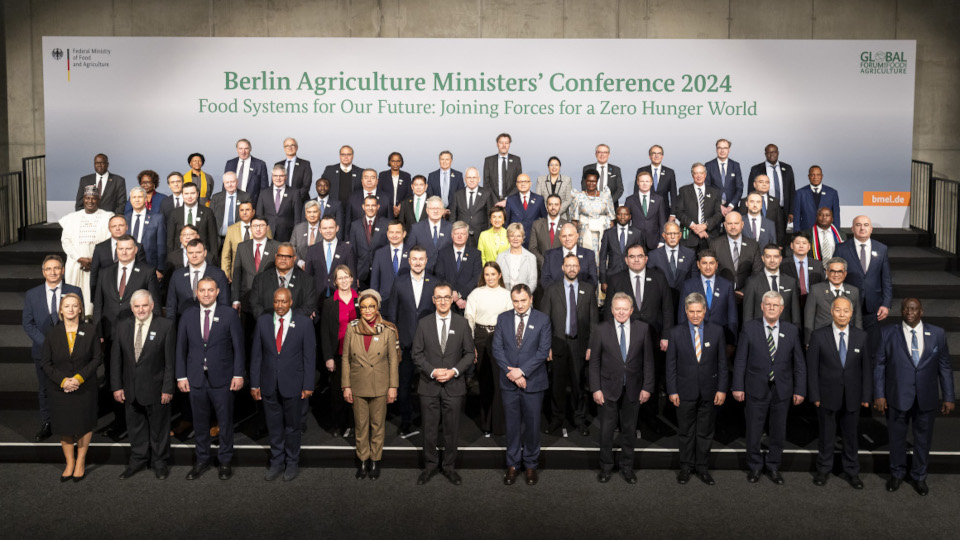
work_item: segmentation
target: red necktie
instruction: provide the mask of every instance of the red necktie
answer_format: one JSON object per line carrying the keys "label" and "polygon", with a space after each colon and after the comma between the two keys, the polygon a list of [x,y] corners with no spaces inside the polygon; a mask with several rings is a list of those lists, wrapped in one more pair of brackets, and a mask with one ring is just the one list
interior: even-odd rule
{"label": "red necktie", "polygon": [[527,210],[528,205],[526,196],[524,196],[523,199],[523,204],[524,210]]}
{"label": "red necktie", "polygon": [[366,223],[366,239],[368,243],[369,244],[370,244],[372,235],[372,222],[368,220]]}
{"label": "red necktie", "polygon": [[550,240],[550,246],[553,247],[555,237],[555,233],[554,224],[552,221],[550,224],[549,236]]}
{"label": "red necktie", "polygon": [[798,278],[800,289],[801,295],[806,295],[808,291],[807,291],[805,275],[805,270],[802,262],[798,264]]}
{"label": "red necktie", "polygon": [[276,337],[276,343],[277,353],[280,354],[281,350],[283,334],[283,318],[279,318],[279,326]]}
{"label": "red necktie", "polygon": [[255,271],[258,271],[260,266],[261,258],[260,250],[261,246],[262,245],[258,244],[256,246],[256,250],[254,255]]}

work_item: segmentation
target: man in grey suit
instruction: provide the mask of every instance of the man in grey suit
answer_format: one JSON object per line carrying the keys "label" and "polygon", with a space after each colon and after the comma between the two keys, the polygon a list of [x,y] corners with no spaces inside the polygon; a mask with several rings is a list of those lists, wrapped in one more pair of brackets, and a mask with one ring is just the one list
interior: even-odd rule
{"label": "man in grey suit", "polygon": [[560,246],[560,233],[562,226],[570,221],[559,217],[562,201],[558,195],[549,195],[546,199],[546,207],[548,216],[534,221],[531,227],[529,250],[537,257],[538,263],[542,264],[544,255],[549,250]]}
{"label": "man in grey suit", "polygon": [[507,197],[517,192],[516,179],[522,172],[522,165],[520,157],[509,153],[509,149],[513,138],[507,133],[500,133],[496,139],[498,153],[485,158],[483,169],[483,185],[492,190],[495,197],[498,201],[497,205],[503,207]]}
{"label": "man in grey suit", "polygon": [[107,155],[101,153],[95,156],[94,163],[95,174],[86,175],[80,178],[76,199],[75,210],[79,211],[83,206],[83,197],[86,186],[96,186],[100,198],[99,207],[107,211],[120,215],[124,214],[127,201],[127,192],[124,177],[107,172],[109,164]]}
{"label": "man in grey suit", "polygon": [[777,291],[782,297],[784,306],[780,319],[795,325],[799,327],[801,322],[799,295],[797,280],[780,272],[780,265],[782,258],[778,247],[774,244],[767,244],[763,249],[762,259],[764,267],[763,271],[752,276],[744,287],[743,320],[747,321],[760,318],[762,314],[761,300],[766,291]]}
{"label": "man in grey suit", "polygon": [[596,170],[599,174],[597,188],[601,192],[605,186],[609,189],[615,208],[619,206],[619,202],[624,190],[623,180],[620,167],[609,163],[610,147],[605,144],[598,144],[595,149],[595,154],[597,159],[596,163],[583,166],[583,178],[581,181],[581,190],[586,190],[585,180],[587,171],[592,170]]}
{"label": "man in grey suit", "polygon": [[843,258],[833,257],[826,262],[827,281],[812,285],[808,294],[808,298],[804,308],[804,326],[803,331],[805,344],[809,346],[812,333],[815,329],[830,325],[833,320],[832,311],[832,304],[834,299],[841,296],[849,299],[854,307],[854,313],[850,324],[857,328],[862,328],[861,302],[859,290],[854,286],[844,283],[847,272],[847,262]]}
{"label": "man in grey suit", "polygon": [[477,168],[471,167],[466,170],[464,177],[466,186],[458,191],[453,195],[453,201],[449,209],[451,222],[462,221],[468,224],[469,238],[468,243],[475,248],[481,232],[489,228],[489,213],[496,204],[497,199],[490,187],[479,187],[480,174]]}
{"label": "man in grey suit", "polygon": [[413,361],[420,373],[419,391],[423,423],[423,446],[425,466],[417,481],[418,486],[426,483],[437,472],[440,465],[437,446],[442,421],[444,453],[442,467],[443,473],[453,485],[461,485],[462,479],[455,469],[459,424],[466,392],[465,372],[473,363],[475,356],[474,342],[470,328],[465,318],[452,312],[452,288],[449,283],[440,282],[433,289],[433,302],[436,307],[435,315],[422,318],[417,327],[411,352]]}
{"label": "man in grey suit", "polygon": [[225,172],[222,177],[223,189],[215,194],[210,199],[210,206],[213,211],[213,216],[216,222],[216,226],[221,242],[225,236],[229,226],[239,221],[239,205],[245,202],[252,202],[250,195],[238,189],[236,173],[232,172]]}

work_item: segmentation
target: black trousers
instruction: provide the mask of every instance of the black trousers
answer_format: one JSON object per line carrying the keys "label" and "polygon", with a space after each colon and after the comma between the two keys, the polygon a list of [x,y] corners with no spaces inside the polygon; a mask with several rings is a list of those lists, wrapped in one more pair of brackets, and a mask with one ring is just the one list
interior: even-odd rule
{"label": "black trousers", "polygon": [[464,396],[449,396],[446,391],[442,390],[437,396],[426,396],[421,393],[419,397],[423,421],[423,448],[426,470],[436,471],[440,465],[438,449],[439,437],[439,430],[442,424],[443,432],[443,454],[442,469],[447,473],[455,470],[460,417],[463,410]]}
{"label": "black trousers", "polygon": [[399,380],[399,385],[397,399],[397,407],[399,411],[401,419],[401,425],[411,425],[414,415],[414,407],[412,399],[413,386],[417,379],[418,374],[414,363],[412,359],[411,348],[402,348],[402,358],[398,368]]}
{"label": "black trousers", "polygon": [[[777,397],[772,383],[765,399],[747,395],[745,401],[746,443],[747,447],[747,464],[752,471],[760,471],[765,467],[771,471],[778,470],[781,462],[785,438],[787,415],[791,401],[790,397],[781,400]],[[765,459],[761,452],[761,437],[766,419],[768,422],[769,449]]]}
{"label": "black trousers", "polygon": [[833,469],[834,455],[834,442],[839,428],[842,439],[842,449],[841,460],[844,472],[850,475],[855,475],[859,473],[858,451],[858,434],[859,410],[849,411],[842,407],[838,410],[827,410],[821,405],[817,410],[819,422],[819,439],[817,467],[820,472],[827,473]]}
{"label": "black trousers", "polygon": [[492,343],[494,331],[476,325],[474,334],[478,361],[476,372],[479,385],[480,399],[480,429],[485,432],[491,432],[495,435],[502,436],[505,432],[505,418],[499,382],[500,376],[499,368],[492,356]]}
{"label": "black trousers", "polygon": [[681,400],[677,412],[679,449],[681,470],[706,472],[708,468],[708,459],[715,431],[717,408],[714,404],[712,399],[700,398],[693,400]]}
{"label": "black trousers", "polygon": [[129,463],[130,467],[139,467],[149,463],[156,467],[167,463],[170,456],[170,427],[171,405],[158,403],[147,405],[141,404],[135,400],[128,399],[125,404],[125,411],[131,452]]}
{"label": "black trousers", "polygon": [[[583,379],[585,374],[585,352],[581,347],[578,340],[562,338],[553,338],[553,359],[550,363],[550,390],[546,393],[549,406],[549,422],[553,424],[560,424],[566,415],[567,408],[570,408],[574,425],[586,424],[586,403],[587,393]],[[569,398],[567,392],[568,387],[570,391]]]}
{"label": "black trousers", "polygon": [[613,434],[616,427],[618,416],[622,427],[620,433],[620,470],[628,469],[632,470],[634,465],[634,451],[636,443],[636,427],[638,413],[640,405],[638,401],[628,399],[626,387],[624,387],[619,400],[614,401],[606,398],[599,411],[600,423],[599,443],[600,447],[600,466],[603,471],[610,472],[614,465],[612,448],[613,444]]}
{"label": "black trousers", "polygon": [[299,395],[287,398],[282,396],[278,388],[274,388],[270,396],[261,394],[263,403],[266,422],[268,430],[271,450],[270,467],[275,470],[285,464],[287,468],[294,468],[298,467],[301,442],[301,412],[307,408],[305,404],[307,400],[301,399]]}

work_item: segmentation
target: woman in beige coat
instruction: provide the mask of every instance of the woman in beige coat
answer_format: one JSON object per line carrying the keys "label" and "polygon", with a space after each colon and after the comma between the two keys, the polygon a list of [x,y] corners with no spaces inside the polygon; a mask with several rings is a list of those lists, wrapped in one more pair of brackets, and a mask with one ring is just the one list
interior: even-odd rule
{"label": "woman in beige coat", "polygon": [[359,295],[360,318],[352,321],[348,327],[343,341],[342,358],[342,385],[344,400],[353,406],[355,423],[356,450],[359,461],[356,478],[361,479],[367,476],[375,480],[380,476],[380,463],[384,442],[387,404],[396,400],[399,383],[398,371],[399,355],[398,333],[395,325],[382,319],[380,314],[381,298],[378,292],[369,288]]}

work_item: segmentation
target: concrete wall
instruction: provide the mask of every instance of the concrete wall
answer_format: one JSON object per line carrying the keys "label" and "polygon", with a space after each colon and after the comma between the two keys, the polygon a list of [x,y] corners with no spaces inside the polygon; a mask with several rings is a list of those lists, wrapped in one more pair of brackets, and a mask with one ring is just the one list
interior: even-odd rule
{"label": "concrete wall", "polygon": [[[916,92],[913,158],[933,162],[938,175],[956,178],[960,163],[960,105],[956,90],[960,85],[960,32],[960,2],[949,0],[316,0],[162,0],[2,0],[1,67],[0,84],[6,88],[6,133],[0,133],[0,171],[19,170],[19,158],[44,152],[41,36],[46,35],[261,36],[543,38],[854,39],[917,39]],[[0,125],[4,124],[4,107],[0,103]]]}

